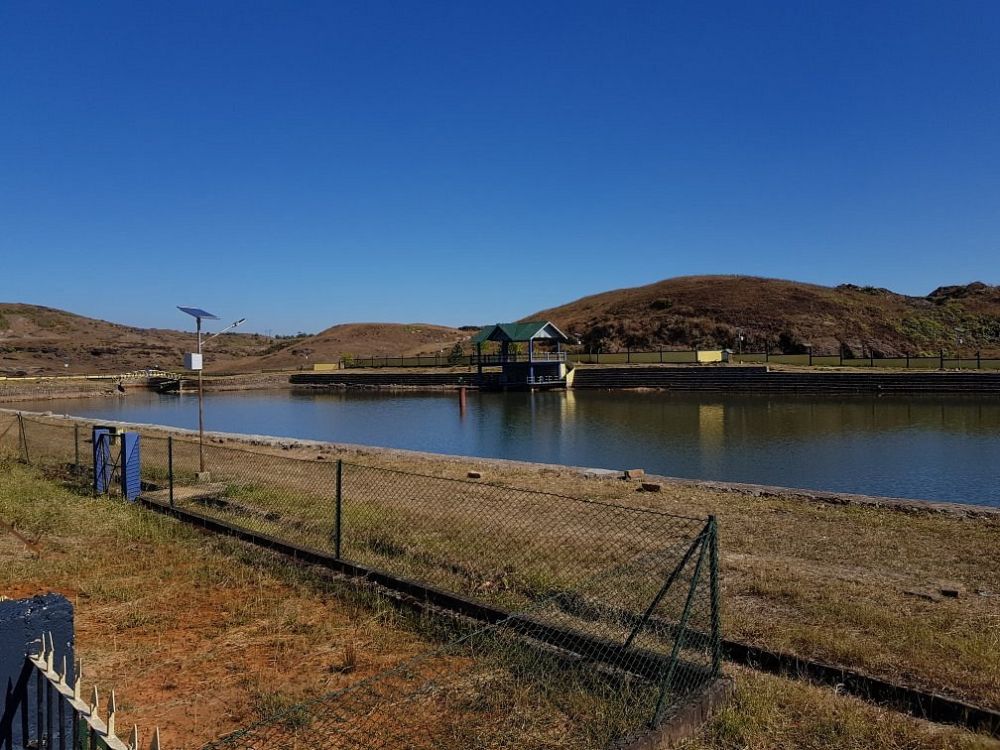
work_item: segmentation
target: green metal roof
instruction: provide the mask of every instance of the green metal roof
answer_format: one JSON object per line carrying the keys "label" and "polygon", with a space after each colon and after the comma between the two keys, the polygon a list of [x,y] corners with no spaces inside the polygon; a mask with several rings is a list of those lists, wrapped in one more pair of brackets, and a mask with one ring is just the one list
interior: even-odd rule
{"label": "green metal roof", "polygon": [[549,321],[528,321],[519,323],[498,323],[492,326],[484,327],[471,339],[472,343],[477,344],[492,341],[527,342],[534,339],[552,339],[567,343],[569,339],[556,326]]}

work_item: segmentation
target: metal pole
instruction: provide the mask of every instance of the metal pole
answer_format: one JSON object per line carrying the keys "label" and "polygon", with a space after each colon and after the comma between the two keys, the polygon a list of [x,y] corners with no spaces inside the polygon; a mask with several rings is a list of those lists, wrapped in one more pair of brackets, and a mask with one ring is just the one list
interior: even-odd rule
{"label": "metal pole", "polygon": [[174,507],[175,503],[174,498],[174,481],[173,458],[173,440],[172,436],[168,436],[168,473],[169,495],[169,503],[170,507]]}
{"label": "metal pole", "polygon": [[670,689],[679,656],[685,637],[686,631],[694,596],[700,576],[701,569],[705,556],[705,546],[703,537],[699,537],[699,542],[701,549],[696,563],[687,597],[679,622],[671,652],[666,674],[663,680],[652,720],[652,726],[657,726],[662,718],[667,695]]}
{"label": "metal pole", "polygon": [[27,748],[30,740],[29,717],[29,713],[28,709],[29,705],[28,680],[30,679],[30,672],[23,671],[29,669],[34,671],[33,667],[30,662],[26,661],[22,671],[22,675],[24,679],[23,685],[18,679],[18,694],[21,700],[21,720],[20,724],[22,744],[21,747]]}
{"label": "metal pole", "polygon": [[719,569],[718,564],[718,528],[716,516],[709,515],[709,553],[710,575],[711,615],[712,674],[717,677],[721,672],[722,656],[721,626]]}
{"label": "metal pole", "polygon": [[336,500],[335,521],[334,540],[335,556],[338,560],[341,556],[342,520],[342,480],[343,462],[339,458],[337,462],[336,479]]}
{"label": "metal pole", "polygon": [[74,474],[80,474],[80,456],[79,433],[79,424],[74,424],[74,445],[75,451]]}
{"label": "metal pole", "polygon": [[43,705],[43,678],[42,673],[36,666],[35,670],[36,682],[36,716],[37,748],[43,748],[43,735],[44,731],[43,720],[44,716]]}
{"label": "metal pole", "polygon": [[659,590],[647,607],[643,615],[630,632],[623,644],[623,649],[628,649],[639,633],[645,626],[653,612],[687,565],[695,551],[699,550],[704,541],[704,537],[707,532],[707,528],[691,544],[675,567],[668,576]]}
{"label": "metal pole", "polygon": [[54,694],[54,684],[49,680],[45,679],[46,687],[46,742],[39,747],[45,747],[50,750],[53,746],[54,712],[53,710]]}
{"label": "metal pole", "polygon": [[198,372],[198,407],[199,429],[199,472],[205,472],[204,451],[204,431],[203,408],[203,387],[202,370],[204,363],[202,357],[201,317],[197,318],[198,346],[198,351],[200,362],[200,366]]}
{"label": "metal pole", "polygon": [[65,704],[66,700],[61,691],[58,695],[58,715],[59,737],[59,750],[67,750]]}
{"label": "metal pole", "polygon": [[30,459],[27,440],[24,425],[23,415],[19,411],[17,415],[18,420],[21,445],[25,463],[30,465]]}

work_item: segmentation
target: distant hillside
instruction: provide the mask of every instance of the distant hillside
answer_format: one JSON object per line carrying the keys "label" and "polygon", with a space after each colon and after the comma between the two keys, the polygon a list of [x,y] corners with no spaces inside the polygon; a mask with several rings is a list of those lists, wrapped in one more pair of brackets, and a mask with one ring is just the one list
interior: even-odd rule
{"label": "distant hillside", "polygon": [[810,343],[816,353],[836,353],[841,345],[849,355],[935,354],[939,349],[954,350],[958,336],[964,338],[964,350],[995,350],[1000,348],[1000,287],[977,283],[939,288],[925,297],[910,297],[884,289],[845,284],[834,288],[782,280],[737,276],[695,276],[669,279],[645,286],[601,293],[533,314],[526,319],[551,319],[566,332],[578,338],[589,349],[636,348],[739,348],[739,334],[743,333],[743,350],[779,349],[788,352],[803,352]]}
{"label": "distant hillside", "polygon": [[335,363],[345,356],[363,357],[368,356],[407,356],[425,353],[449,352],[456,342],[467,340],[471,332],[448,327],[417,323],[409,324],[387,323],[347,323],[333,326],[315,335],[304,338],[277,351],[242,363],[243,369],[286,368],[309,367],[316,363]]}
{"label": "distant hillside", "polygon": [[[195,332],[130,327],[46,307],[13,303],[0,303],[0,375],[73,374],[115,373],[146,368],[181,369],[184,353],[196,348]],[[450,350],[456,342],[466,340],[471,332],[426,324],[353,323],[333,326],[316,335],[274,339],[258,334],[227,333],[213,340],[206,350],[206,371],[249,371],[268,368],[289,368],[310,367],[317,362],[336,362],[344,355],[362,356],[431,353]]]}
{"label": "distant hillside", "polygon": [[[181,368],[184,352],[197,348],[194,331],[137,328],[86,317],[47,307],[13,303],[0,303],[0,375],[33,374],[90,374],[115,373],[136,369],[155,367],[171,370]],[[273,343],[263,335],[229,333],[219,337],[211,343],[209,362],[217,367],[264,352]]]}

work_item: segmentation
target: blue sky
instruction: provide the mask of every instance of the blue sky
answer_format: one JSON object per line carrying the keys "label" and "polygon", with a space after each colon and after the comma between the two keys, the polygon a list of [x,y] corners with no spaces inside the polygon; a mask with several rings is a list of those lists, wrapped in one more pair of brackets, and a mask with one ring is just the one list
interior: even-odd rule
{"label": "blue sky", "polygon": [[1000,278],[1000,2],[501,2],[172,2],[6,2],[0,10],[0,300],[38,303],[137,325],[188,327],[176,304],[197,304],[262,332],[314,331],[338,322],[369,320],[470,324],[518,317],[587,294],[689,273],[763,274],[828,284],[854,281],[921,295],[941,284]]}

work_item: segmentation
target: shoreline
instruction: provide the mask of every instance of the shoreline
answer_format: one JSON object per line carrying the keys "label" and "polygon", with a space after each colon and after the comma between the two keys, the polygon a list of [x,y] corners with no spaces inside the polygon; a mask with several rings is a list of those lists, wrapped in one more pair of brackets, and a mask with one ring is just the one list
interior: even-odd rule
{"label": "shoreline", "polygon": [[[449,454],[380,446],[246,433],[205,431],[206,444],[238,448],[252,452],[280,451],[281,455],[307,460],[325,460],[329,453],[344,453],[388,459],[398,458],[430,465],[436,464],[466,470],[477,470],[488,467],[553,478],[565,474],[591,480],[624,480],[626,468],[587,467],[510,459]],[[639,481],[679,488],[689,487],[756,498],[771,498],[791,500],[812,504],[862,507],[887,510],[908,514],[945,515],[962,518],[979,518],[1000,522],[1000,506],[874,495],[772,485],[687,478],[644,472]],[[163,436],[176,435],[198,438],[198,430],[158,424],[94,419],[52,412],[32,412],[0,407],[0,414],[13,415],[19,413],[36,418],[51,419],[70,424],[106,424],[149,431]]]}

